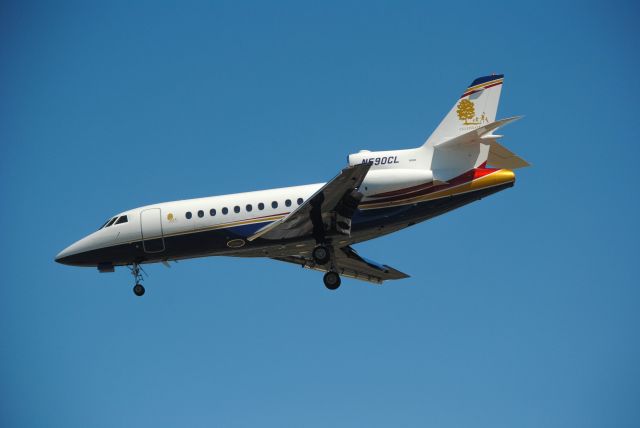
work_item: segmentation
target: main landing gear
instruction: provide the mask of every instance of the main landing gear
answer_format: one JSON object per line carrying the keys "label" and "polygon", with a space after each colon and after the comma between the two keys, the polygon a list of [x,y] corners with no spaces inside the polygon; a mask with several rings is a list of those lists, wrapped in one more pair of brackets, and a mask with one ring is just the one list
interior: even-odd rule
{"label": "main landing gear", "polygon": [[313,260],[316,265],[325,265],[330,263],[330,270],[324,274],[323,280],[325,287],[330,290],[335,290],[341,286],[341,280],[339,275],[336,271],[333,256],[332,249],[322,244],[315,247],[312,252],[312,256]]}
{"label": "main landing gear", "polygon": [[315,263],[319,265],[324,265],[328,263],[331,259],[331,254],[329,248],[323,245],[319,245],[313,249],[312,253],[312,257]]}
{"label": "main landing gear", "polygon": [[338,273],[334,271],[329,271],[324,274],[323,280],[325,287],[330,290],[335,290],[340,287],[341,283],[341,281],[340,277]]}
{"label": "main landing gear", "polygon": [[129,268],[135,279],[135,284],[133,288],[133,291],[136,296],[140,296],[144,295],[145,291],[144,286],[140,283],[144,280],[142,273],[144,272],[139,264],[135,263]]}

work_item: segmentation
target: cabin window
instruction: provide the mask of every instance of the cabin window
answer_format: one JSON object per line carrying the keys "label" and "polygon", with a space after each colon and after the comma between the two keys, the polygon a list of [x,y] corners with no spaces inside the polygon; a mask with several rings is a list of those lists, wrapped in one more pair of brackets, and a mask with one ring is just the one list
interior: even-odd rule
{"label": "cabin window", "polygon": [[285,205],[288,207],[292,206],[291,205],[291,200],[287,199],[285,202]]}
{"label": "cabin window", "polygon": [[204,212],[203,210],[199,210],[198,213],[198,217],[200,218],[204,217]]}
{"label": "cabin window", "polygon": [[189,210],[185,215],[187,219],[191,219],[192,218],[192,214]]}
{"label": "cabin window", "polygon": [[259,203],[258,205],[258,209],[261,210],[265,209],[264,208],[264,203]]}
{"label": "cabin window", "polygon": [[228,214],[228,209],[227,207],[223,207],[222,210],[222,214],[224,215]]}
{"label": "cabin window", "polygon": [[271,204],[272,208],[274,208],[274,209],[278,207],[278,203],[275,201],[274,200]]}
{"label": "cabin window", "polygon": [[104,228],[109,227],[116,221],[118,217],[115,217],[111,219],[105,226],[106,227]]}
{"label": "cabin window", "polygon": [[239,206],[235,206],[234,208],[234,212],[237,213],[241,212],[240,211],[240,207]]}
{"label": "cabin window", "polygon": [[212,208],[211,210],[210,208],[210,216],[215,216],[216,214],[216,210]]}
{"label": "cabin window", "polygon": [[298,198],[297,200],[297,204],[300,205],[303,203],[303,198]]}
{"label": "cabin window", "polygon": [[251,212],[252,210],[252,206],[251,204],[247,204],[246,206],[246,210],[247,212]]}
{"label": "cabin window", "polygon": [[119,217],[115,224],[119,224],[126,223],[128,222],[128,218],[127,215],[122,215],[124,216]]}

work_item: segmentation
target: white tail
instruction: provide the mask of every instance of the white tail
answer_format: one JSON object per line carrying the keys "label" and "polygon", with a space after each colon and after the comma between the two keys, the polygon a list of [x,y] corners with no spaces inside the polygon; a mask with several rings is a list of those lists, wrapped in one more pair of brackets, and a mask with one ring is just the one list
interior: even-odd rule
{"label": "white tail", "polygon": [[424,144],[424,146],[431,147],[448,140],[495,121],[504,75],[491,75],[478,78],[472,82]]}
{"label": "white tail", "polygon": [[423,145],[414,149],[390,150],[373,152],[365,150],[349,155],[348,162],[351,166],[363,163],[372,163],[360,189],[366,197],[374,197],[405,188],[431,183],[437,184],[444,183],[471,170],[489,165],[499,168],[514,169],[528,166],[528,163],[501,145],[496,141],[502,136],[492,133],[501,127],[520,118],[514,117],[495,121],[503,80],[503,75],[491,75],[475,79],[462,95],[439,125]]}

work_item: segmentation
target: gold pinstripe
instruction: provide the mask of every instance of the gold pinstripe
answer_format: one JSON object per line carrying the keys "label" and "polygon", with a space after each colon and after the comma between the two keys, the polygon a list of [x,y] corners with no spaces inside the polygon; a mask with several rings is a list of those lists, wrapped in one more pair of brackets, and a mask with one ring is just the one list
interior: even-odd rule
{"label": "gold pinstripe", "polygon": [[[483,189],[514,181],[515,175],[512,170],[505,169],[501,169],[479,178],[459,185],[426,195],[389,202],[360,206],[359,209],[366,210],[392,207],[405,205],[437,199]],[[234,221],[201,228],[149,237],[144,240],[156,239],[191,234],[206,231],[222,229],[226,228],[273,221],[279,220],[290,213],[283,213],[274,215],[250,219]],[[128,244],[141,241],[138,239],[128,241],[120,242],[114,245],[119,245]]]}
{"label": "gold pinstripe", "polygon": [[487,188],[515,181],[515,175],[513,171],[506,169],[501,169],[487,175],[471,181],[463,183],[459,185],[429,194],[399,200],[368,205],[359,207],[359,209],[366,210],[399,206],[432,200],[445,197],[457,195]]}
{"label": "gold pinstripe", "polygon": [[500,77],[500,79],[493,80],[491,81],[476,85],[472,87],[467,88],[464,92],[464,94],[468,93],[468,92],[476,90],[483,87],[499,83],[502,83],[504,79]]}
{"label": "gold pinstripe", "polygon": [[[143,240],[145,240],[165,238],[170,237],[191,234],[200,232],[220,229],[250,224],[274,221],[278,220],[289,214],[285,213],[286,214],[281,214],[251,219],[234,221],[206,227],[190,230],[160,235],[148,237]],[[132,240],[119,242],[116,245],[128,244],[141,241],[139,239]]]}

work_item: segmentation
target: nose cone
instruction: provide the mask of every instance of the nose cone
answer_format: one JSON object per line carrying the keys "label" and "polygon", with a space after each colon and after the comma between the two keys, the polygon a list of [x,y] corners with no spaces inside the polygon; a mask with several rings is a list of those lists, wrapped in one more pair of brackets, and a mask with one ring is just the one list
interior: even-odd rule
{"label": "nose cone", "polygon": [[71,265],[75,265],[74,260],[78,257],[73,257],[78,255],[81,251],[79,244],[80,240],[59,252],[55,257],[55,261],[62,264]]}
{"label": "nose cone", "polygon": [[91,256],[93,252],[95,252],[97,242],[95,236],[92,234],[74,243],[63,250],[55,256],[55,261],[62,264],[77,266],[94,266],[98,263]]}

